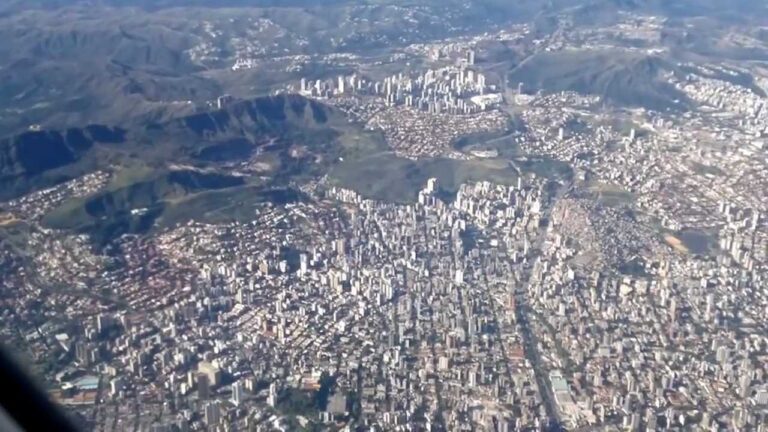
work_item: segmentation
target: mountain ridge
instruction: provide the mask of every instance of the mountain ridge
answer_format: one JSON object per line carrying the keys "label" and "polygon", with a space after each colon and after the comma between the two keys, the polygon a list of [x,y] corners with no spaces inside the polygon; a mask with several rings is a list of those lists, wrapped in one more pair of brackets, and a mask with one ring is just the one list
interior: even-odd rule
{"label": "mountain ridge", "polygon": [[[199,165],[207,161],[194,157],[202,150],[233,139],[242,139],[245,145],[254,147],[265,144],[271,138],[283,138],[292,143],[312,143],[313,131],[323,130],[328,133],[318,135],[332,137],[337,136],[332,125],[340,115],[330,107],[299,95],[285,94],[235,102],[223,109],[194,114],[169,121],[128,130],[109,126],[97,125],[59,130],[30,131],[0,139],[0,199],[10,199],[29,192],[37,187],[48,187],[83,174],[85,164],[90,170],[103,169],[103,165],[119,163],[126,158],[139,159],[150,165],[162,165],[170,161]],[[60,175],[51,176],[50,181],[36,181],[53,172]]]}

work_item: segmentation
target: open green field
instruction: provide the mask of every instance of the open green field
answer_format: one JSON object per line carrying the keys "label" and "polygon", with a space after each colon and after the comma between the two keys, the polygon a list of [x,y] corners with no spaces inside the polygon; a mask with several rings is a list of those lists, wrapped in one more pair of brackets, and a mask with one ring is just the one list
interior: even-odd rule
{"label": "open green field", "polygon": [[619,207],[625,205],[632,205],[635,201],[635,196],[618,185],[600,182],[593,182],[588,185],[588,190],[596,196],[597,201],[604,205],[611,207]]}
{"label": "open green field", "polygon": [[515,184],[518,177],[517,170],[507,161],[496,159],[471,160],[467,161],[442,158],[416,161],[398,157],[391,153],[380,153],[358,160],[346,160],[335,166],[329,173],[335,184],[356,191],[365,197],[392,202],[412,202],[417,199],[418,191],[423,188],[429,178],[437,178],[441,189],[452,194],[456,192],[461,184],[467,182],[490,181],[502,184]]}

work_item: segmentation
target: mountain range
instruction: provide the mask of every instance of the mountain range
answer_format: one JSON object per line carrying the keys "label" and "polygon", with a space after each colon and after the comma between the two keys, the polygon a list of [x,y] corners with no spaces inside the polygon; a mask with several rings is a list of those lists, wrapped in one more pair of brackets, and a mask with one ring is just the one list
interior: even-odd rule
{"label": "mountain range", "polygon": [[[329,107],[297,95],[280,95],[236,102],[225,109],[193,114],[162,123],[152,123],[129,130],[101,125],[94,125],[63,130],[29,131],[0,140],[0,199],[8,199],[27,192],[34,186],[49,186],[76,176],[83,172],[134,159],[150,165],[161,165],[171,162],[201,165],[207,159],[200,156],[219,146],[228,146],[235,140],[248,151],[272,140],[284,145],[272,146],[271,151],[284,150],[285,145],[325,145],[337,136],[331,124],[341,124],[339,115]],[[318,138],[327,140],[319,143]]]}
{"label": "mountain range", "polygon": [[[295,177],[321,174],[342,150],[340,139],[348,126],[343,116],[332,108],[297,95],[279,95],[235,102],[223,109],[199,113],[160,123],[152,123],[128,130],[100,125],[49,131],[30,131],[0,140],[0,200],[7,200],[41,188],[49,187],[97,170],[112,172],[115,179],[96,195],[67,201],[43,220],[50,227],[73,229],[93,234],[97,241],[104,243],[123,233],[151,228],[159,217],[176,211],[176,215],[167,219],[177,220],[193,213],[177,210],[186,205],[213,211],[228,198],[239,196],[241,201],[251,204],[263,200],[275,199],[292,200],[300,196],[288,186]],[[191,199],[205,192],[221,194],[201,200]],[[249,162],[259,165],[258,173],[249,169]]]}

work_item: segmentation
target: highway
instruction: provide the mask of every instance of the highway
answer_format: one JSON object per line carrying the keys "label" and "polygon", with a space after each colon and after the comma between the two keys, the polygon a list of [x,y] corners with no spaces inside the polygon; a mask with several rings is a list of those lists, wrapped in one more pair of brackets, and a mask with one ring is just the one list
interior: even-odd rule
{"label": "highway", "polygon": [[[530,265],[525,271],[523,282],[518,288],[515,295],[516,299],[516,317],[521,329],[521,334],[526,358],[531,363],[536,381],[550,423],[546,427],[547,431],[559,432],[564,430],[552,389],[548,374],[549,370],[544,369],[540,353],[538,349],[538,339],[536,334],[531,330],[528,315],[528,288],[531,282],[533,265]],[[572,183],[568,182],[560,186],[551,201],[546,207],[542,218],[548,222],[540,226],[531,250],[537,262],[541,249],[545,240],[550,220],[552,208],[572,187]]]}

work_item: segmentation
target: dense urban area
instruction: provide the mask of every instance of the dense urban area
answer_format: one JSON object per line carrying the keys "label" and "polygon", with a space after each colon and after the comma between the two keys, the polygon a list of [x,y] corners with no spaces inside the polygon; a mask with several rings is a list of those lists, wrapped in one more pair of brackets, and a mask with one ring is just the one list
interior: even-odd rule
{"label": "dense urban area", "polygon": [[[621,13],[613,25],[585,27],[562,21],[545,37],[526,24],[499,25],[474,35],[411,43],[383,54],[276,54],[256,39],[282,32],[266,17],[248,23],[249,31],[231,37],[222,22],[203,22],[205,39],[184,54],[201,64],[225,58],[216,43],[230,37],[225,73],[237,75],[279,65],[288,78],[270,89],[272,96],[300,97],[341,116],[347,136],[379,136],[384,146],[331,156],[312,154],[314,162],[358,166],[357,178],[334,168],[287,182],[301,199],[260,201],[244,209],[248,217],[212,218],[205,212],[144,230],[127,230],[98,245],[86,225],[63,228],[49,222],[84,201],[91,215],[100,211],[89,199],[128,181],[124,172],[106,166],[0,202],[0,334],[51,397],[88,431],[334,431],[768,431],[768,69],[761,62],[681,62],[654,82],[661,90],[641,102],[616,100],[634,92],[631,79],[602,93],[571,88],[539,88],[523,70],[544,56],[557,55],[553,63],[609,48],[617,52],[590,61],[630,64],[617,75],[659,65],[637,57],[662,53],[666,17]],[[224,167],[238,175],[263,177],[278,164],[268,150]],[[235,112],[245,97],[234,92],[212,96],[207,105],[212,113]],[[509,71],[498,53],[500,44],[523,45],[525,57]],[[734,32],[738,45],[760,50],[766,42]],[[123,210],[138,220],[155,210],[149,204]],[[296,161],[312,150],[294,144],[288,152]],[[344,68],[305,74],[317,62]],[[267,149],[286,138],[264,137]],[[178,163],[169,172],[194,170]]]}

